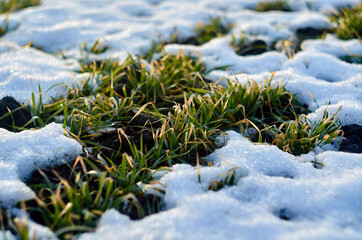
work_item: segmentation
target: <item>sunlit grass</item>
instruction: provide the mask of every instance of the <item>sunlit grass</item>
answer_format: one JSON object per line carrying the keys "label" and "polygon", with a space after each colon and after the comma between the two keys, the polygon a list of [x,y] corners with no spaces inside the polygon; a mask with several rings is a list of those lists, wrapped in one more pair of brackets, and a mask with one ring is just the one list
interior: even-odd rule
{"label": "sunlit grass", "polygon": [[304,115],[299,116],[296,120],[284,123],[279,127],[273,143],[274,144],[284,151],[288,152],[295,155],[299,155],[307,153],[313,150],[317,146],[322,146],[330,143],[336,139],[341,134],[340,127],[341,129],[341,124],[338,117],[338,113],[340,112],[341,108],[339,108],[338,111],[328,116],[327,108],[324,112],[322,119],[315,123],[313,123]]}
{"label": "sunlit grass", "polygon": [[338,38],[345,39],[350,39],[357,38],[361,40],[362,30],[362,3],[359,3],[359,4],[353,7],[347,8],[342,9],[341,11],[337,12],[335,16],[330,16],[330,19],[335,22],[338,23],[338,27],[336,31],[337,33]]}
{"label": "sunlit grass", "polygon": [[[34,186],[33,188],[37,193],[36,203],[31,204],[28,211],[45,225],[49,227],[59,237],[63,239],[73,237],[77,234],[94,229],[97,221],[104,212],[109,209],[114,209],[127,214],[134,218],[140,218],[160,210],[160,202],[156,195],[146,194],[146,187],[153,187],[147,184],[152,180],[152,173],[153,169],[149,168],[147,156],[140,153],[132,157],[126,154],[121,154],[121,164],[115,164],[111,159],[99,157],[99,159],[91,161],[84,158],[78,158],[76,164],[81,165],[80,170],[73,170],[69,179],[65,179],[56,172],[54,172],[60,182],[52,181],[43,173],[47,183]],[[140,203],[140,201],[146,201],[146,205]],[[161,194],[163,193],[157,190]]]}
{"label": "sunlit grass", "polygon": [[255,8],[256,11],[264,12],[265,11],[292,11],[289,5],[288,5],[287,1],[283,0],[278,0],[274,1],[263,1],[257,4]]}
{"label": "sunlit grass", "polygon": [[212,18],[209,23],[200,23],[196,25],[195,29],[196,35],[196,39],[199,45],[200,45],[209,41],[214,38],[219,37],[221,37],[228,33],[229,33],[233,26],[233,24],[228,23],[223,19],[219,17],[217,18]]}
{"label": "sunlit grass", "polygon": [[250,80],[243,84],[237,81],[236,82],[228,81],[228,86],[224,87],[219,85],[211,85],[211,93],[207,98],[207,102],[214,106],[215,106],[215,116],[218,118],[223,119],[223,123],[228,127],[237,125],[246,120],[250,121],[256,124],[264,124],[262,123],[272,124],[278,122],[283,122],[290,119],[294,119],[294,112],[306,111],[293,95],[285,89],[285,84],[279,83],[272,83],[273,75],[268,80],[257,83],[254,81]]}

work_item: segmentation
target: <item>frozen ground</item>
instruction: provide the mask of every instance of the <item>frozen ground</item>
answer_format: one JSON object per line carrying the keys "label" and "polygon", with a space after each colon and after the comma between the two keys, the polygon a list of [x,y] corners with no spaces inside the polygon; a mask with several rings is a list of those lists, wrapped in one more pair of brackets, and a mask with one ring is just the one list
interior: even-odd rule
{"label": "frozen ground", "polygon": [[[274,146],[254,145],[235,132],[229,132],[224,146],[208,157],[215,167],[201,167],[201,183],[198,182],[196,169],[186,165],[175,165],[171,173],[166,174],[161,180],[167,186],[165,198],[166,210],[135,222],[112,209],[104,214],[95,233],[85,234],[80,239],[206,239],[362,239],[362,155],[329,151],[319,149],[297,158],[281,151]],[[324,14],[339,6],[358,3],[358,0],[340,0],[308,1],[314,12],[309,12],[307,3],[300,0],[292,1],[292,8],[297,12],[285,13],[274,12],[258,13],[245,8],[252,8],[259,1],[213,0],[185,1],[159,0],[137,1],[43,0],[41,6],[26,9],[9,15],[10,32],[0,39],[0,98],[10,95],[23,102],[30,102],[32,86],[36,94],[39,84],[47,96],[53,96],[62,89],[60,85],[47,92],[50,87],[59,83],[74,83],[85,77],[75,72],[78,67],[75,59],[81,57],[79,50],[83,41],[90,45],[99,39],[111,47],[103,56],[123,59],[127,53],[138,55],[147,53],[153,40],[169,39],[175,28],[183,39],[193,36],[193,28],[198,21],[207,22],[210,17],[220,16],[235,24],[232,33],[238,36],[240,30],[262,39],[269,44],[276,39],[293,37],[298,28],[310,27],[328,29],[332,26]],[[333,112],[342,104],[341,120],[343,124],[362,124],[362,66],[341,61],[338,57],[350,54],[362,55],[362,46],[358,40],[341,41],[330,35],[323,40],[306,40],[302,45],[303,50],[290,59],[282,53],[274,51],[255,56],[240,57],[230,47],[231,35],[211,41],[201,46],[181,45],[166,45],[166,53],[176,53],[182,51],[200,56],[209,69],[229,65],[229,71],[211,71],[208,76],[214,80],[235,74],[235,81],[245,81],[249,78],[260,81],[270,77],[270,71],[277,71],[275,80],[286,82],[288,88],[302,103],[306,103],[313,112],[308,116],[312,119],[317,119],[330,101],[329,111]],[[51,124],[42,130],[11,133],[1,129],[0,152],[0,204],[10,205],[22,199],[32,198],[33,193],[23,182],[35,168],[57,165],[80,153],[80,145],[64,136],[61,126]],[[212,180],[218,179],[231,168],[235,168],[238,181],[237,185],[214,192],[207,190]],[[31,41],[44,51],[21,47]],[[321,169],[315,169],[309,161],[318,161],[326,166]],[[56,51],[61,51],[70,59],[62,60]],[[47,231],[41,230],[45,236]]]}

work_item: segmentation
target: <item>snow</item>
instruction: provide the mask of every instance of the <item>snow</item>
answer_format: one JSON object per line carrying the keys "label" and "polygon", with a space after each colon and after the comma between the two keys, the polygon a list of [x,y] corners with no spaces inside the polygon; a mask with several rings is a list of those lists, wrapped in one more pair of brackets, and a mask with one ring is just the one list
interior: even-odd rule
{"label": "snow", "polygon": [[[90,59],[114,58],[122,61],[128,54],[141,55],[148,53],[153,41],[169,40],[176,29],[182,40],[194,36],[194,26],[199,22],[208,22],[211,17],[221,16],[227,23],[235,23],[231,33],[224,37],[214,39],[200,46],[172,44],[165,46],[166,53],[175,54],[180,51],[199,56],[209,70],[208,77],[215,81],[229,77],[235,81],[246,82],[249,78],[259,82],[270,78],[272,71],[276,71],[273,81],[285,83],[287,89],[312,111],[307,117],[316,122],[327,107],[330,114],[342,106],[339,116],[343,124],[362,124],[362,65],[345,63],[338,58],[349,55],[362,55],[362,46],[359,40],[340,40],[331,34],[322,39],[306,40],[301,45],[302,50],[291,58],[278,51],[271,51],[255,56],[238,56],[231,47],[232,36],[239,39],[242,31],[248,39],[262,39],[270,46],[279,39],[294,41],[297,30],[303,28],[332,29],[332,25],[325,14],[338,7],[357,4],[358,0],[296,0],[291,2],[292,12],[284,13],[276,11],[260,13],[251,10],[260,0],[235,1],[201,0],[142,0],[134,1],[44,0],[40,6],[25,9],[8,15],[10,32],[0,39],[0,97],[10,95],[22,102],[29,103],[32,91],[39,97],[38,85],[47,98],[62,93],[62,83],[75,84],[89,76],[76,73],[79,68],[77,61],[85,55],[79,50],[83,42],[90,46],[98,40],[111,48],[101,55],[89,55]],[[173,171],[164,175],[159,181],[166,186],[165,208],[162,212],[134,221],[114,210],[108,210],[102,217],[95,232],[83,234],[79,239],[117,239],[121,236],[126,239],[362,239],[362,154],[335,152],[333,147],[318,148],[308,154],[297,157],[281,151],[275,146],[253,144],[238,133],[230,131],[225,137],[225,145],[206,158],[214,167],[200,167],[200,183],[196,168],[181,164],[173,166]],[[10,206],[19,201],[33,198],[34,194],[24,182],[37,167],[52,167],[71,160],[82,152],[81,145],[65,136],[63,128],[53,123],[40,130],[12,133],[0,128],[0,204]],[[213,180],[222,180],[229,171],[235,171],[237,184],[215,192],[208,190]],[[30,222],[31,234],[38,230],[46,237],[54,237],[47,229]],[[315,161],[325,164],[321,169],[315,169],[309,161]],[[13,235],[9,231],[0,235],[0,239],[12,239]],[[42,50],[23,47],[31,41]],[[65,60],[60,57],[59,51],[69,58]],[[0,26],[6,17],[0,14]],[[228,70],[214,70],[227,65]]]}
{"label": "snow", "polygon": [[82,153],[82,148],[80,144],[74,140],[69,138],[64,135],[64,131],[61,125],[52,123],[41,129],[36,131],[30,130],[23,131],[19,133],[14,133],[0,128],[0,133],[1,137],[0,142],[0,202],[2,206],[9,206],[19,201],[31,199],[35,196],[31,189],[24,184],[24,181],[30,177],[32,172],[38,168],[54,167],[61,164],[75,159],[75,157]]}
{"label": "snow", "polygon": [[348,41],[342,40],[337,39],[335,36],[328,34],[325,39],[307,40],[302,43],[302,49],[311,51],[315,52],[315,51],[328,53],[335,56],[340,57],[348,55],[361,55],[362,51],[362,45],[361,45],[359,40],[355,39],[349,40]]}
{"label": "snow", "polygon": [[[51,55],[32,48],[20,47],[3,39],[0,42],[0,98],[10,95],[21,102],[28,102],[29,104],[33,92],[37,103],[40,96],[39,85],[41,88],[42,96],[46,102],[49,96],[55,96],[61,92],[61,85],[68,83],[75,83],[86,77],[85,75],[76,75],[73,71],[79,69],[78,63],[73,60],[66,61]],[[53,87],[57,85],[59,87]]]}

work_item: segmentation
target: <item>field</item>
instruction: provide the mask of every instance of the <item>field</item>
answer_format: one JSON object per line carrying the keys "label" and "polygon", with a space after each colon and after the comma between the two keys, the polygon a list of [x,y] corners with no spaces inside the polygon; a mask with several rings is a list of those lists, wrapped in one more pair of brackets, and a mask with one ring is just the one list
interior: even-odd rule
{"label": "field", "polygon": [[0,0],[0,239],[330,239],[362,239],[362,4],[356,0],[233,1],[199,0],[195,1],[149,0],[126,1],[52,0]]}

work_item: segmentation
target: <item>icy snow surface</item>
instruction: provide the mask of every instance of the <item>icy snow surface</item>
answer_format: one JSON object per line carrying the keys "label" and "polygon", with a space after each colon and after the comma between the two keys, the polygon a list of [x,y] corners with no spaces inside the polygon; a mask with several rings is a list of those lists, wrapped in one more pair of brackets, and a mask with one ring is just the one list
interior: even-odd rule
{"label": "icy snow surface", "polygon": [[[79,68],[77,62],[73,60],[66,61],[55,57],[52,55],[30,48],[19,47],[17,44],[8,42],[6,39],[0,40],[0,98],[7,96],[12,96],[20,102],[30,102],[32,91],[34,92],[36,103],[40,96],[39,85],[41,88],[42,96],[46,102],[49,96],[56,96],[60,90],[63,84],[68,83],[77,82],[86,75],[76,74],[71,70],[76,70]],[[52,87],[56,85],[59,87]]]}
{"label": "icy snow surface", "polygon": [[[219,16],[234,24],[231,34],[221,38],[216,38],[201,46],[169,44],[165,49],[167,53],[177,53],[181,51],[199,56],[211,72],[207,76],[216,81],[228,77],[244,82],[250,79],[260,81],[270,78],[272,71],[276,71],[275,81],[287,83],[286,87],[313,111],[308,117],[317,121],[329,103],[328,111],[333,112],[343,105],[340,117],[343,124],[362,124],[362,65],[343,62],[338,58],[348,55],[362,55],[362,46],[359,40],[339,40],[328,34],[324,40],[307,40],[302,43],[302,50],[291,59],[281,52],[271,51],[255,56],[238,56],[230,46],[232,35],[239,39],[241,29],[249,39],[262,39],[269,45],[280,39],[292,39],[298,29],[309,27],[320,29],[329,29],[333,26],[325,15],[337,7],[356,4],[359,0],[299,0],[291,1],[292,12],[286,13],[276,12],[258,13],[251,10],[259,0],[184,0],[93,1],[89,0],[43,0],[42,5],[9,14],[9,32],[0,39],[0,97],[11,95],[21,102],[30,102],[32,85],[36,95],[39,83],[44,92],[57,83],[74,83],[86,77],[76,73],[81,44],[85,42],[89,46],[99,39],[111,49],[98,57],[123,59],[129,54],[142,55],[148,52],[153,41],[168,40],[176,29],[182,40],[194,36],[194,27],[199,21],[207,23],[211,17]],[[166,184],[165,211],[134,222],[114,210],[107,211],[102,217],[96,232],[82,235],[81,239],[304,239],[362,239],[362,154],[350,154],[319,149],[298,158],[283,152],[274,146],[254,145],[235,132],[228,132],[225,145],[206,158],[214,163],[214,167],[201,167],[201,184],[197,177],[197,170],[187,165],[175,165],[171,173],[166,174],[160,181]],[[64,136],[61,126],[52,124],[38,131],[26,131],[14,134],[0,129],[0,200],[2,204],[12,204],[16,201],[33,197],[33,193],[23,182],[36,167],[51,167],[80,153],[80,145]],[[236,169],[237,185],[215,192],[206,190],[214,179],[219,179],[232,168]],[[321,169],[315,169],[309,161],[318,161],[326,166]],[[51,97],[61,91],[61,85],[51,89],[48,93]],[[22,47],[31,41],[43,51]],[[53,54],[60,50],[69,59],[65,60]],[[211,69],[228,65],[228,71]],[[0,14],[0,26],[6,17]]]}
{"label": "icy snow surface", "polygon": [[19,201],[33,198],[34,194],[31,189],[26,186],[22,181],[30,177],[32,172],[38,168],[54,167],[70,160],[72,160],[82,152],[82,148],[80,144],[74,140],[64,136],[64,131],[61,125],[53,123],[41,129],[34,131],[28,130],[17,133],[10,132],[4,129],[0,128],[0,190],[0,205],[5,206],[11,205]]}

